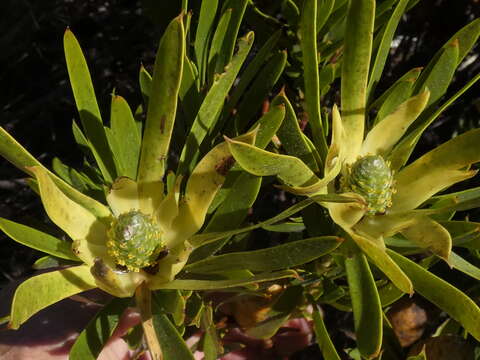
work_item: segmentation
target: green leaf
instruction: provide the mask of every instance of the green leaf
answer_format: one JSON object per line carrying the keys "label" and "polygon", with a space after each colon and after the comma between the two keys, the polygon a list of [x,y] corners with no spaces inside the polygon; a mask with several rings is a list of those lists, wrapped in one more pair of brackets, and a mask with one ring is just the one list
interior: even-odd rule
{"label": "green leaf", "polygon": [[198,290],[214,290],[245,286],[253,284],[287,278],[297,277],[297,273],[292,270],[285,270],[276,272],[262,273],[249,278],[239,279],[217,280],[183,279],[178,279],[167,283],[159,284],[158,288],[163,289]]}
{"label": "green leaf", "polygon": [[447,230],[437,222],[426,216],[417,216],[414,221],[414,223],[405,229],[401,230],[401,233],[409,240],[421,247],[429,250],[443,259],[448,262],[451,254],[452,242],[451,236]]}
{"label": "green leaf", "polygon": [[274,336],[282,325],[288,320],[292,313],[297,307],[303,299],[303,287],[299,286],[290,286],[280,295],[266,315],[266,319],[258,323],[254,326],[246,330],[246,335],[259,339],[268,339]]}
{"label": "green leaf", "polygon": [[329,335],[325,325],[321,314],[316,304],[313,304],[313,315],[314,329],[316,337],[316,341],[320,349],[325,360],[341,360],[335,348]]}
{"label": "green leaf", "polygon": [[155,299],[157,310],[169,314],[173,318],[175,326],[181,326],[185,321],[185,299],[180,290],[158,290],[152,293]]}
{"label": "green leaf", "polygon": [[345,34],[345,45],[343,57],[341,81],[341,91],[342,119],[345,133],[349,140],[350,147],[346,157],[346,162],[351,163],[355,161],[363,141],[365,116],[367,96],[367,85],[372,47],[372,39],[375,10],[375,0],[358,0],[349,2]]}
{"label": "green leaf", "polygon": [[393,112],[375,125],[368,133],[362,145],[361,151],[361,155],[374,154],[381,155],[385,157],[405,133],[409,127],[422,112],[427,104],[430,95],[428,91],[424,91],[418,95],[411,98],[403,103]]}
{"label": "green leaf", "polygon": [[234,82],[239,71],[249,52],[253,42],[254,36],[252,31],[243,38],[239,40],[239,49],[232,61],[227,67],[226,71],[218,77],[208,92],[200,108],[186,140],[180,159],[180,163],[177,171],[177,175],[182,175],[192,170],[199,155],[199,148],[205,137],[215,124],[230,89]]}
{"label": "green leaf", "polygon": [[64,48],[68,72],[73,93],[82,124],[90,147],[98,165],[106,182],[111,183],[116,177],[115,167],[111,150],[106,137],[101,116],[90,75],[86,62],[79,44],[72,32],[67,28],[64,35]]}
{"label": "green leaf", "polygon": [[40,167],[29,168],[35,175],[39,185],[42,202],[48,215],[52,221],[69,235],[74,241],[73,246],[75,254],[86,263],[92,264],[95,257],[106,252],[105,243],[107,227],[104,219],[100,219],[82,206],[69,198],[59,189],[50,177],[46,170]]}
{"label": "green leaf", "polygon": [[316,30],[317,35],[323,28],[331,14],[334,8],[334,6],[336,2],[335,0],[325,0],[320,2],[317,6]]}
{"label": "green leaf", "polygon": [[228,0],[223,3],[222,9],[231,9],[232,13],[227,31],[223,42],[221,51],[217,60],[216,72],[218,73],[223,71],[224,67],[231,61],[233,55],[238,34],[243,18],[246,8],[250,0]]}
{"label": "green leaf", "polygon": [[257,74],[255,79],[250,86],[248,90],[244,95],[241,103],[237,108],[237,112],[234,118],[235,126],[235,130],[241,133],[245,131],[261,107],[264,100],[268,98],[270,91],[277,82],[285,67],[287,59],[287,55],[286,51],[281,51],[272,56],[270,60],[265,65],[261,71]]}
{"label": "green leaf", "polygon": [[140,68],[139,75],[139,80],[140,88],[143,98],[145,104],[148,109],[149,96],[150,98],[152,83],[152,78],[151,76],[142,64]]}
{"label": "green leaf", "polygon": [[317,27],[316,23],[317,17],[317,0],[305,0],[303,5],[300,28],[300,33],[301,39],[300,43],[302,51],[302,58],[304,69],[304,81],[305,91],[306,111],[308,115],[309,122],[312,132],[312,139],[320,155],[322,160],[325,159],[328,149],[326,141],[326,135],[323,128],[321,116],[320,101],[319,75],[318,66],[317,37]]}
{"label": "green leaf", "polygon": [[401,19],[410,0],[399,0],[393,13],[391,14],[383,32],[380,44],[375,56],[374,62],[371,71],[367,91],[367,99],[371,97],[375,88],[381,77],[385,64],[397,26]]}
{"label": "green leaf", "polygon": [[198,23],[195,36],[194,46],[196,62],[197,63],[200,76],[201,85],[203,86],[205,79],[208,60],[208,51],[209,47],[208,44],[212,31],[212,26],[217,12],[218,0],[206,0],[202,1],[200,11]]}
{"label": "green leaf", "polygon": [[197,85],[198,75],[196,72],[195,66],[187,56],[185,56],[184,65],[181,84],[180,86],[179,95],[181,106],[186,118],[186,122],[187,126],[191,126],[194,120],[199,108],[201,103],[201,99],[198,87]]}
{"label": "green leaf", "polygon": [[113,299],[110,303],[103,307],[81,332],[72,347],[69,353],[69,360],[95,360],[98,356],[115,329],[124,310],[128,307],[131,302],[130,299]]}
{"label": "green leaf", "polygon": [[96,287],[95,281],[88,266],[80,266],[54,271],[31,277],[23,282],[17,287],[12,303],[11,315],[8,327],[12,329],[17,329],[34,314],[48,306],[68,297]]}
{"label": "green leaf", "polygon": [[218,59],[222,54],[222,49],[224,40],[226,36],[227,31],[232,13],[232,9],[227,9],[221,16],[212,39],[209,53],[208,57],[207,78],[207,83],[212,84],[214,79],[214,75],[220,73],[221,73],[225,70],[219,65],[222,61]]}
{"label": "green leaf", "polygon": [[162,180],[164,175],[170,142],[176,113],[178,96],[182,75],[185,52],[185,37],[181,15],[170,23],[160,41],[155,61],[152,84],[142,145],[140,162],[138,172],[138,179],[140,183],[149,183]]}
{"label": "green leaf", "polygon": [[77,261],[79,260],[74,254],[71,249],[71,243],[56,238],[48,234],[27,226],[2,218],[0,218],[0,229],[6,234],[14,240],[29,247],[63,259]]}
{"label": "green leaf", "polygon": [[398,264],[411,280],[416,291],[421,295],[444,311],[457,321],[476,339],[480,341],[480,309],[473,301],[462,292],[444,280],[438,277],[414,262],[391,250],[386,250],[391,258]]}
{"label": "green leaf", "polygon": [[125,99],[120,96],[115,95],[112,97],[111,110],[111,121],[110,126],[115,145],[111,147],[114,151],[114,157],[118,160],[120,167],[117,171],[117,176],[126,176],[136,181],[137,175],[137,169],[139,160],[141,143],[141,138],[137,130],[137,126],[131,110]]}
{"label": "green leaf", "polygon": [[361,354],[368,359],[378,356],[381,349],[382,339],[382,309],[376,285],[371,272],[365,255],[358,251],[345,259],[345,266],[349,287],[353,310],[355,329],[357,344]]}
{"label": "green leaf", "polygon": [[319,179],[316,176],[308,166],[296,157],[272,153],[258,148],[254,146],[227,139],[228,144],[231,152],[236,161],[247,171],[252,174],[259,176],[270,176],[275,175],[288,185],[299,186],[306,186],[311,185]]}
{"label": "green leaf", "polygon": [[297,157],[301,160],[314,172],[318,172],[319,168],[316,162],[315,158],[306,141],[301,130],[294,110],[283,89],[274,99],[272,102],[272,106],[282,104],[285,106],[285,118],[277,134],[287,154]]}
{"label": "green leaf", "polygon": [[378,112],[374,122],[376,124],[392,112],[402,103],[410,97],[412,93],[414,84],[421,72],[421,68],[414,68],[406,73],[392,84],[387,90],[368,106],[368,110],[374,109],[378,109]]}
{"label": "green leaf", "polygon": [[222,123],[216,124],[221,129],[223,124],[231,114],[232,110],[236,107],[239,100],[244,95],[247,88],[251,82],[256,76],[258,72],[264,64],[267,59],[273,52],[281,36],[281,30],[278,30],[265,42],[251,62],[246,67],[239,79],[238,83],[233,90],[222,112],[221,121]]}
{"label": "green leaf", "polygon": [[395,177],[397,193],[393,195],[392,200],[393,204],[389,211],[402,211],[414,209],[436,193],[458,182],[471,177],[475,175],[476,171],[466,171],[461,169],[471,164],[480,161],[480,153],[478,150],[478,144],[480,140],[480,129],[475,129],[462,134],[432,150],[401,170]]}
{"label": "green leaf", "polygon": [[163,356],[165,360],[179,360],[177,359],[193,360],[194,358],[188,347],[176,328],[171,322],[165,314],[157,312],[155,308],[155,301],[153,301],[153,323],[162,351]]}
{"label": "green leaf", "polygon": [[[179,208],[179,215],[175,220],[173,224],[173,232],[178,232],[176,239],[182,243],[200,229],[203,225],[208,209],[216,194],[223,184],[227,174],[233,164],[233,159],[230,154],[229,149],[226,143],[222,142],[211,150],[196,166],[188,180],[185,191],[185,200],[180,203]],[[252,144],[255,140],[255,133],[252,132],[236,138],[239,142],[244,141]]]}
{"label": "green leaf", "polygon": [[238,252],[226,254],[208,258],[188,265],[184,268],[186,272],[197,273],[220,272],[235,269],[246,269],[253,272],[266,271],[272,271],[294,267],[309,262],[334,250],[341,244],[342,238],[331,236],[329,237],[317,237],[291,242],[265,249],[243,252]]}
{"label": "green leaf", "polygon": [[412,294],[413,292],[413,285],[409,278],[402,270],[392,259],[388,254],[383,243],[380,243],[381,239],[375,239],[367,237],[365,234],[360,235],[352,233],[351,235],[355,242],[360,248],[369,258],[373,263],[376,266],[390,279],[397,288],[405,293]]}
{"label": "green leaf", "polygon": [[206,305],[202,314],[201,319],[201,324],[202,328],[205,332],[202,341],[202,349],[205,355],[204,360],[217,360],[219,354],[223,353],[223,348],[220,341],[213,318],[213,310],[211,305]]}
{"label": "green leaf", "polygon": [[422,121],[412,132],[397,144],[389,158],[391,162],[391,168],[396,171],[402,167],[407,161],[425,129],[447,108],[466,91],[480,79],[480,73],[479,73],[467,83],[467,84],[444,103],[430,116]]}
{"label": "green leaf", "polygon": [[457,40],[453,40],[448,46],[444,47],[440,54],[433,58],[427,67],[422,72],[415,85],[414,93],[417,93],[426,88],[430,89],[431,95],[429,105],[437,102],[446,91],[452,80],[457,66],[459,54],[459,44]]}
{"label": "green leaf", "polygon": [[317,195],[299,202],[275,216],[269,219],[254,225],[247,227],[230,231],[220,232],[204,233],[195,235],[190,238],[189,241],[194,247],[227,237],[251,231],[258,228],[276,223],[289,217],[316,202],[338,202],[342,203],[347,202],[355,202],[356,198],[350,198],[345,196],[328,194],[329,195]]}
{"label": "green leaf", "polygon": [[448,263],[454,268],[468,275],[477,280],[480,280],[480,268],[477,267],[472,264],[454,252],[451,252],[449,257],[448,259]]}
{"label": "green leaf", "polygon": [[[230,190],[214,214],[211,218],[203,232],[216,232],[225,231],[238,228],[247,215],[249,209],[255,201],[260,190],[262,178],[243,172],[235,181]],[[200,260],[214,254],[228,241],[229,236],[221,241],[208,244],[197,249],[192,253],[189,259],[191,262]]]}

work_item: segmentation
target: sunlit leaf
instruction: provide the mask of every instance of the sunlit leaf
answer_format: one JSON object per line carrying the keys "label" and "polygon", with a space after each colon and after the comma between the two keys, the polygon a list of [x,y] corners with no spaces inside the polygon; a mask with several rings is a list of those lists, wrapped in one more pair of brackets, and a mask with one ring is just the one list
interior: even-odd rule
{"label": "sunlit leaf", "polygon": [[13,329],[18,329],[20,325],[26,321],[37,312],[48,306],[68,297],[96,287],[95,282],[90,272],[89,266],[80,266],[54,271],[31,277],[23,282],[17,287],[12,303],[12,307],[9,327]]}

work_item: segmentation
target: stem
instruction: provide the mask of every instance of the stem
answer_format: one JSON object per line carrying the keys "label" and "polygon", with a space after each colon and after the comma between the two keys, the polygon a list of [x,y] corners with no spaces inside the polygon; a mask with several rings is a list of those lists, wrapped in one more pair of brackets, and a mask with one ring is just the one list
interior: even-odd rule
{"label": "stem", "polygon": [[163,357],[161,349],[155,330],[153,323],[152,313],[151,306],[151,291],[144,281],[136,290],[135,295],[136,300],[136,304],[140,312],[141,317],[142,325],[149,350],[151,354],[153,360],[162,360]]}

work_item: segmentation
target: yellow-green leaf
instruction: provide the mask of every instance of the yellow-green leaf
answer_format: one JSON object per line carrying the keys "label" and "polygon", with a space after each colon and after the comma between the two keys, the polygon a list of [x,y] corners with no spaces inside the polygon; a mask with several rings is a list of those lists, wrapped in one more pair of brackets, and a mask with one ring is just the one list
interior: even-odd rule
{"label": "yellow-green leaf", "polygon": [[258,176],[269,176],[276,175],[284,182],[289,185],[298,186],[306,186],[314,184],[318,179],[311,169],[299,159],[291,156],[276,154],[260,149],[254,146],[229,139],[227,139],[228,146],[235,160],[247,171]]}
{"label": "yellow-green leaf", "polygon": [[194,273],[219,272],[235,269],[246,269],[253,272],[266,271],[273,271],[293,267],[309,262],[334,250],[340,245],[343,239],[333,236],[327,236],[325,237],[316,237],[292,242],[264,249],[245,252],[236,252],[212,257],[190,264],[184,268],[186,271]]}
{"label": "yellow-green leaf", "polygon": [[361,354],[368,359],[376,357],[380,351],[382,342],[382,309],[376,285],[365,255],[358,251],[345,259],[345,265],[353,311],[355,330],[357,341],[357,345]]}
{"label": "yellow-green leaf", "polygon": [[164,175],[177,107],[178,94],[182,77],[183,65],[185,50],[185,38],[182,17],[181,15],[171,21],[160,41],[155,61],[152,84],[149,100],[138,174],[138,183],[147,183],[161,181]]}
{"label": "yellow-green leaf", "polygon": [[105,224],[101,221],[93,214],[83,207],[69,198],[58,188],[45,170],[40,167],[31,167],[30,169],[35,175],[39,185],[40,193],[45,210],[52,221],[69,235],[74,241],[74,251],[77,256],[84,261],[91,264],[96,256],[103,253],[107,229]]}
{"label": "yellow-green leaf", "polygon": [[375,13],[375,0],[357,0],[349,2],[345,32],[345,40],[342,69],[341,84],[341,101],[342,117],[345,133],[350,142],[346,159],[349,164],[355,161],[361,147],[364,135],[364,128],[366,105],[366,95],[370,61],[372,49],[373,29]]}
{"label": "yellow-green leaf", "polygon": [[363,156],[370,154],[377,154],[385,157],[405,133],[410,125],[422,112],[427,104],[429,97],[429,91],[427,90],[409,99],[399,106],[394,112],[387,116],[369,131],[363,143],[360,155]]}
{"label": "yellow-green leaf", "polygon": [[63,259],[77,261],[79,260],[74,254],[71,249],[71,242],[63,241],[54,237],[53,236],[30,227],[2,218],[0,218],[0,229],[6,234],[14,240],[29,247]]}
{"label": "yellow-green leaf", "polygon": [[107,182],[112,182],[116,175],[115,167],[111,150],[104,130],[101,116],[87,64],[79,44],[72,32],[67,28],[64,35],[64,49],[68,72],[73,93],[82,124],[87,138],[89,146],[101,171],[103,176]]}
{"label": "yellow-green leaf", "polygon": [[437,147],[400,171],[395,177],[397,192],[393,195],[392,200],[393,204],[389,211],[402,211],[414,209],[436,193],[458,182],[469,178],[475,175],[476,171],[468,171],[460,170],[473,163],[480,161],[480,151],[478,151],[478,145],[480,141],[480,129],[475,129],[462,134],[451,140]]}
{"label": "yellow-green leaf", "polygon": [[19,285],[15,292],[12,305],[9,327],[13,329],[17,329],[34,314],[48,306],[68,297],[96,287],[95,281],[90,273],[89,266],[78,266],[46,273],[29,278]]}
{"label": "yellow-green leaf", "polygon": [[[186,185],[185,196],[179,207],[179,216],[174,220],[171,233],[177,240],[168,240],[175,244],[179,241],[183,241],[191,236],[200,229],[204,222],[208,209],[216,194],[223,184],[227,174],[234,162],[229,150],[227,143],[223,142],[212,149],[197,165],[190,176]],[[236,138],[239,143],[243,141],[250,144],[255,142],[255,132],[251,132]]]}

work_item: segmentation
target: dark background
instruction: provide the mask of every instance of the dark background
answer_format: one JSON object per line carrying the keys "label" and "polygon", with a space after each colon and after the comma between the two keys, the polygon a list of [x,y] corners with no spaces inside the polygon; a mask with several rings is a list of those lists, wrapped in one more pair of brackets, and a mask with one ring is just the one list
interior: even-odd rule
{"label": "dark background", "polygon": [[[72,121],[77,115],[68,79],[63,52],[63,34],[67,26],[71,28],[82,46],[91,72],[99,103],[105,118],[108,118],[108,106],[113,89],[135,107],[141,101],[137,78],[141,62],[148,68],[153,64],[154,56],[163,25],[160,20],[176,15],[178,6],[174,0],[163,1],[162,14],[155,13],[151,7],[151,1],[94,0],[86,1],[62,0],[31,1],[23,0],[1,0],[0,6],[0,124],[44,164],[50,165],[52,158],[58,157],[71,166],[80,166],[82,158],[75,146],[71,130]],[[409,69],[426,65],[435,52],[459,29],[480,15],[480,2],[476,0],[423,0],[404,17],[397,32],[402,40],[389,59],[383,81],[376,90],[381,91]],[[27,188],[22,179],[25,175],[1,158],[0,163],[0,216],[20,222],[43,226],[47,220],[38,197]],[[451,138],[453,134],[480,126],[480,95],[478,84],[470,90],[436,121],[433,127],[427,132],[419,145],[421,153]],[[0,287],[9,281],[27,274],[33,262],[41,254],[17,244],[0,233]],[[476,60],[461,66],[449,90],[451,95],[480,71],[480,60]],[[277,0],[255,2],[261,8],[274,8]],[[478,179],[461,186],[479,186]],[[471,214],[471,219],[479,221],[478,211]],[[480,55],[478,43],[471,55]]]}

